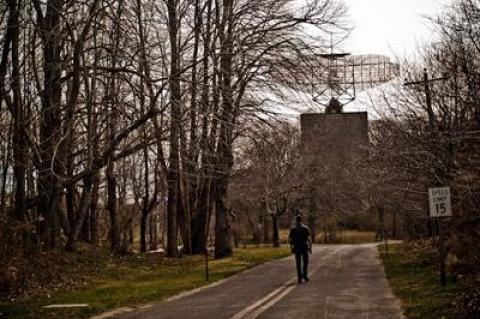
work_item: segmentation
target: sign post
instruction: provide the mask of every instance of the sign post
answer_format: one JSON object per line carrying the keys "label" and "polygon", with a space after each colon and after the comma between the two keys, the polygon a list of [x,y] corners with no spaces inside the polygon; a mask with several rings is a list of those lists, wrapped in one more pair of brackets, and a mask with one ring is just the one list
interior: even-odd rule
{"label": "sign post", "polygon": [[452,217],[451,202],[451,196],[449,187],[443,187],[441,188],[429,188],[428,192],[429,198],[429,216],[436,219],[438,227],[439,245],[439,260],[441,283],[444,287],[446,284],[446,265],[447,251],[443,232],[443,228],[441,224],[441,217]]}
{"label": "sign post", "polygon": [[209,251],[207,246],[205,245],[204,253],[205,261],[205,279],[208,283],[209,279]]}

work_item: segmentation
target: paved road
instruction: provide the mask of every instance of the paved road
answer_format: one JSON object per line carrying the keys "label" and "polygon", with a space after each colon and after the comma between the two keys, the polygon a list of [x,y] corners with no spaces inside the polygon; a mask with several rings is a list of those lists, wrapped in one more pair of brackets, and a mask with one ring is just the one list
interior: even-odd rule
{"label": "paved road", "polygon": [[217,285],[127,313],[118,315],[114,318],[129,319],[161,319],[165,318],[184,319],[241,319],[302,318],[333,319],[403,319],[399,303],[392,294],[385,277],[375,245],[358,245],[315,246],[311,260],[310,282],[298,285],[296,281],[293,258],[291,257],[258,266],[226,280]]}

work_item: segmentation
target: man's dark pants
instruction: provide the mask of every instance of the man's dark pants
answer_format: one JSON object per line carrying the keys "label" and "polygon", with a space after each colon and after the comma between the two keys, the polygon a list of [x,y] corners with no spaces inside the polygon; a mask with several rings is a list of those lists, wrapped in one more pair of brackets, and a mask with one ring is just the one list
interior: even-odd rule
{"label": "man's dark pants", "polygon": [[309,258],[308,249],[297,249],[299,250],[295,250],[295,256],[296,266],[298,279],[300,282],[303,278],[306,279],[308,278],[308,266]]}

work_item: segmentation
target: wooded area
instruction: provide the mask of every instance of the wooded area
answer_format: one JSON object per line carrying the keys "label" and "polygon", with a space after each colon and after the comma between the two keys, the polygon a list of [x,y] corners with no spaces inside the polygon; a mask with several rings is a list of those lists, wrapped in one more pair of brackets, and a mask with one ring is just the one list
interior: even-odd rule
{"label": "wooded area", "polygon": [[479,155],[480,102],[478,94],[480,87],[479,69],[480,19],[480,1],[474,0],[457,1],[441,16],[431,19],[431,24],[438,37],[438,41],[422,50],[422,58],[414,62],[406,60],[403,64],[403,75],[406,83],[386,88],[375,100],[381,118],[373,124],[371,132],[373,174],[368,180],[374,189],[379,214],[400,214],[404,222],[403,230],[409,239],[432,238],[434,248],[439,238],[439,222],[428,217],[427,189],[431,187],[448,186],[452,191],[453,218],[442,221],[442,227],[446,241],[447,267],[461,283],[466,285],[463,298],[456,306],[462,308],[465,318],[476,318],[479,313],[478,283],[480,278],[479,259],[480,220],[478,211],[480,196],[478,185],[480,176],[478,171]]}
{"label": "wooded area", "polygon": [[35,1],[9,0],[1,5],[0,123],[2,127],[1,146],[1,185],[0,196],[2,256],[11,256],[23,251],[52,249],[64,245],[66,250],[74,250],[78,240],[95,244],[108,238],[113,252],[129,251],[134,240],[133,220],[140,219],[140,251],[155,249],[159,241],[157,231],[160,218],[166,230],[166,254],[177,257],[180,243],[184,253],[204,253],[211,219],[215,221],[215,257],[231,255],[229,208],[226,197],[234,155],[233,146],[238,137],[270,125],[275,114],[266,91],[284,94],[289,90],[301,89],[301,80],[311,75],[292,65],[308,63],[308,58],[323,48],[326,32],[343,31],[343,8],[338,2],[329,0],[310,1],[301,6],[293,1],[239,1],[227,0],[163,1],[117,0],[71,1],[61,0]]}

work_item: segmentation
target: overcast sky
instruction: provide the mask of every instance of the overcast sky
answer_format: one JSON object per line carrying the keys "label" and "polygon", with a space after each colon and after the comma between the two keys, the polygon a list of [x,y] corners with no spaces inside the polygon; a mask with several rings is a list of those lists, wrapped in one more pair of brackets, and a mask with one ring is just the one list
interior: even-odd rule
{"label": "overcast sky", "polygon": [[344,50],[356,54],[364,54],[373,53],[378,54],[408,56],[414,54],[418,44],[431,41],[432,37],[431,28],[424,17],[425,15],[434,16],[441,12],[443,7],[448,4],[453,0],[344,0],[349,10],[349,15],[353,23],[355,28],[349,40],[343,44]]}

